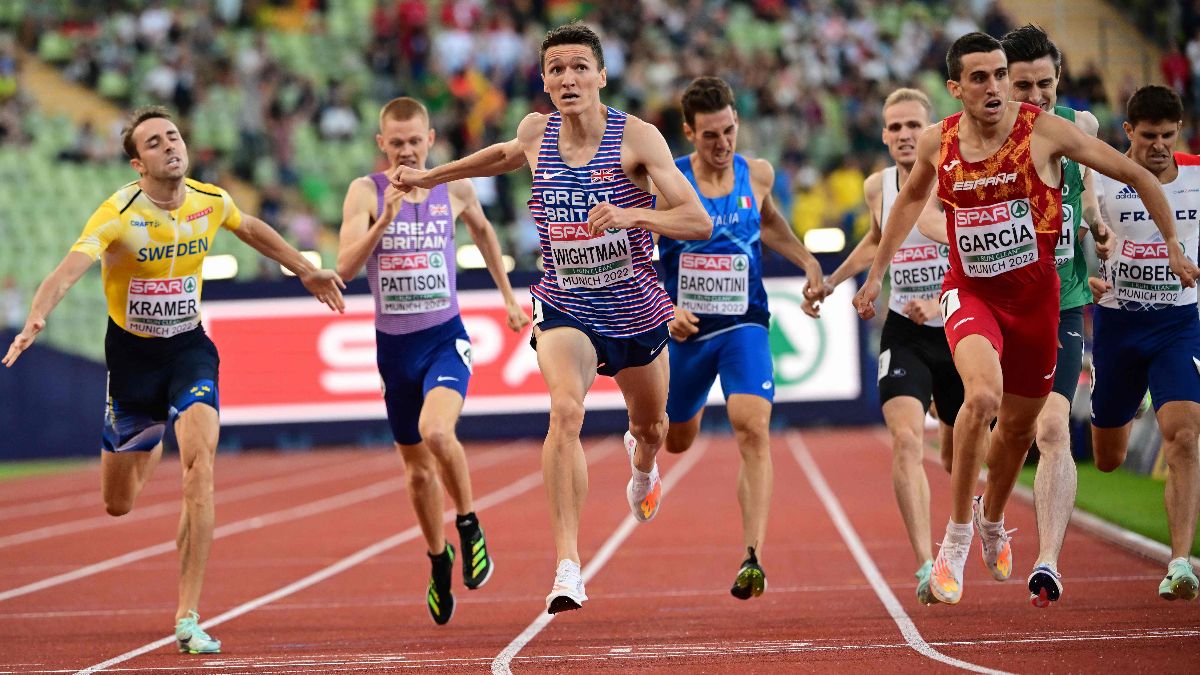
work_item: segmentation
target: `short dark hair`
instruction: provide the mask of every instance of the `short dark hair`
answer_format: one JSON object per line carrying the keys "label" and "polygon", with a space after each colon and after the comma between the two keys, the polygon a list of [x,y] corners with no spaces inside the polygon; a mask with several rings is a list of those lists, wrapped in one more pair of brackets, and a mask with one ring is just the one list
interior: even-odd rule
{"label": "short dark hair", "polygon": [[129,116],[126,124],[121,133],[124,152],[131,159],[139,159],[140,155],[133,138],[133,134],[137,127],[144,122],[151,119],[160,118],[173,122],[173,117],[166,107],[155,105],[150,105],[137,108]]}
{"label": "short dark hair", "polygon": [[1061,72],[1062,56],[1060,51],[1042,28],[1033,24],[1026,24],[1007,33],[1000,40],[1009,63],[1022,62],[1031,62],[1046,57],[1050,57],[1054,66],[1056,76]]}
{"label": "short dark hair", "polygon": [[682,95],[681,104],[684,119],[689,126],[693,125],[696,113],[710,113],[720,111],[727,107],[735,108],[735,100],[731,87],[719,77],[705,76],[694,79],[688,86]]}
{"label": "short dark hair", "polygon": [[540,65],[543,72],[545,68],[545,54],[549,48],[562,45],[582,45],[590,47],[597,61],[598,69],[604,69],[604,58],[599,36],[587,25],[578,20],[558,27],[548,32],[541,45],[539,55]]}
{"label": "short dark hair", "polygon": [[1130,98],[1126,107],[1126,117],[1129,124],[1133,126],[1142,121],[1153,123],[1168,121],[1173,122],[1181,121],[1183,117],[1183,105],[1180,95],[1172,88],[1159,85],[1150,85],[1139,88]]}
{"label": "short dark hair", "polygon": [[962,57],[969,54],[978,53],[989,53],[993,51],[1003,51],[1003,45],[992,36],[979,32],[973,32],[962,36],[953,43],[946,55],[946,62],[949,79],[957,81],[961,79],[963,67]]}

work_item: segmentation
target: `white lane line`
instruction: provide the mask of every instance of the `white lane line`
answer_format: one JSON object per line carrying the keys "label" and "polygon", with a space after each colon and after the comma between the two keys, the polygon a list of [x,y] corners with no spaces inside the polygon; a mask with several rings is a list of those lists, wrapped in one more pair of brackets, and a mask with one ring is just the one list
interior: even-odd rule
{"label": "white lane line", "polygon": [[[491,664],[491,672],[495,675],[511,675],[511,660],[556,617],[543,611],[534,620],[495,657]],[[582,571],[582,578],[585,583],[594,578],[640,523],[631,514],[626,516],[618,527],[605,542],[597,553]],[[693,468],[704,453],[708,445],[708,436],[701,436],[699,441],[687,454],[663,479],[663,497]]]}
{"label": "white lane line", "polygon": [[[43,498],[43,500],[22,502],[9,506],[0,506],[0,520],[8,520],[33,515],[40,515],[74,508],[95,507],[100,503],[100,493],[93,484],[82,494],[76,494]],[[142,490],[142,497],[166,495],[179,496],[179,483],[166,475],[174,476],[179,467],[179,461],[171,461],[175,458],[164,458],[158,470]],[[217,467],[227,466],[232,461],[240,477],[257,479],[266,476],[280,479],[280,472],[274,462],[259,462],[252,472],[243,472],[236,458],[249,459],[244,455],[234,454],[220,460]],[[343,464],[335,458],[315,464],[297,468],[291,473],[305,473]],[[100,462],[95,462],[95,470],[89,470],[96,474],[96,484],[100,483]],[[230,485],[226,490],[238,488],[239,485]],[[219,484],[217,490],[222,490]]]}
{"label": "white lane line", "polygon": [[794,457],[801,467],[814,491],[820,499],[863,574],[912,649],[933,660],[958,668],[979,673],[997,674],[1005,672],[991,669],[947,656],[936,650],[926,642],[915,625],[887,584],[825,479],[799,434],[793,432],[786,435],[787,442]]}
{"label": "white lane line", "polygon": [[[216,502],[218,506],[277,492],[284,492],[325,482],[349,478],[364,474],[378,473],[391,464],[378,457],[366,461],[361,460],[334,468],[316,467],[229,488],[216,490]],[[115,526],[165,516],[178,516],[181,501],[177,498],[154,504],[145,505],[120,518],[104,515],[73,520],[0,537],[0,549],[80,532]],[[99,504],[99,498],[94,495],[90,501]]]}
{"label": "white lane line", "polygon": [[[391,549],[422,536],[419,525],[415,525],[403,531],[362,549],[334,563],[292,583],[240,605],[200,624],[202,628],[208,629],[234,619],[270,603],[310,587]],[[493,507],[522,494],[542,484],[543,477],[540,469],[496,491],[474,501],[478,511]],[[139,647],[95,665],[77,671],[76,675],[86,675],[103,670],[176,642],[172,635]],[[448,523],[456,517],[453,507],[444,513],[443,522]],[[607,452],[597,453],[597,459]],[[493,455],[498,454],[499,450],[493,450]]]}
{"label": "white lane line", "polygon": [[[344,493],[298,506],[258,516],[254,516],[218,527],[214,531],[214,540],[342,508],[373,499],[404,488],[404,478],[390,478]],[[71,582],[175,550],[176,542],[172,540],[140,549],[35,582],[0,592],[0,602]],[[496,464],[508,458],[508,454],[503,452],[503,447],[485,452],[474,460],[474,468],[480,468]]]}

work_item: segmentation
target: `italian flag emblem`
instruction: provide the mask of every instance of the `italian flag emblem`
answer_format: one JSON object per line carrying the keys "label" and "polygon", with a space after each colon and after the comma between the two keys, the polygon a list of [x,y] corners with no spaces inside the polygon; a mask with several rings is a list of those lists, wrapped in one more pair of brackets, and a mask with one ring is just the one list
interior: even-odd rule
{"label": "italian flag emblem", "polygon": [[740,196],[738,199],[738,209],[751,209],[751,198],[748,196]]}

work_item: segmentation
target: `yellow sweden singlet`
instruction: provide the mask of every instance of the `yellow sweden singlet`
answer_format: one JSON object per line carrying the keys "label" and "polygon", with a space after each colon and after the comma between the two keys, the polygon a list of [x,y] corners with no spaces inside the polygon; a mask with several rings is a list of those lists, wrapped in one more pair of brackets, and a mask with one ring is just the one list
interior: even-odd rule
{"label": "yellow sweden singlet", "polygon": [[219,228],[237,230],[243,218],[229,195],[222,188],[185,178],[186,197],[182,206],[173,212],[157,207],[134,182],[116,192],[95,211],[71,250],[101,259],[103,283],[111,319],[129,332],[146,337],[170,337],[190,330],[198,324],[202,280],[201,273],[202,263]]}

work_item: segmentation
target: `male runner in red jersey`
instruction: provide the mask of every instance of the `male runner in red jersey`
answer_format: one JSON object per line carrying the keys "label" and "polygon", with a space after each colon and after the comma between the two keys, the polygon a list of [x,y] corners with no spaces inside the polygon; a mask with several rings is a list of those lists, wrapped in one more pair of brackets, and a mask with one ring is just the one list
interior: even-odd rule
{"label": "male runner in red jersey", "polygon": [[[1011,550],[1002,515],[1024,457],[1034,438],[1036,420],[1054,381],[1060,291],[1053,253],[1061,227],[1061,157],[1067,157],[1132,186],[1139,192],[1170,250],[1170,267],[1186,287],[1192,286],[1200,270],[1183,256],[1165,195],[1151,173],[1070,123],[1031,105],[1011,102],[1006,57],[999,40],[978,32],[959,37],[947,53],[948,90],[963,103],[963,111],[924,131],[918,141],[918,159],[893,208],[867,281],[854,300],[861,317],[872,318],[883,273],[920,214],[936,180],[946,213],[951,263],[940,299],[945,329],[966,394],[955,428],[951,518],[933,569],[931,591],[941,601],[953,605],[961,599],[963,569],[973,536],[972,518],[980,530],[985,564],[998,581],[1011,574]],[[990,464],[984,496],[971,499],[985,454]],[[987,429],[993,419],[998,421],[987,450]]]}

